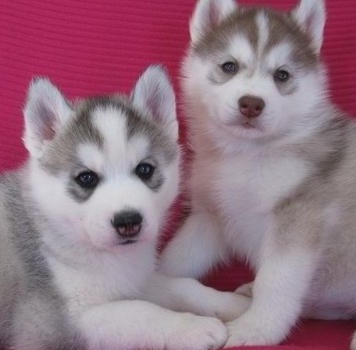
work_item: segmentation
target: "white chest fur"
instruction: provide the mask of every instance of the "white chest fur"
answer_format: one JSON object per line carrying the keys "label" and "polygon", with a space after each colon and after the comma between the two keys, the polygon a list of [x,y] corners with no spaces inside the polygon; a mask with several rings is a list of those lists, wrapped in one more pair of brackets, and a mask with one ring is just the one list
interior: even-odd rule
{"label": "white chest fur", "polygon": [[66,300],[70,315],[74,318],[78,317],[80,313],[89,307],[123,299],[129,299],[137,297],[141,292],[142,285],[146,283],[146,279],[153,272],[155,265],[155,257],[153,248],[142,243],[142,247],[127,247],[128,252],[121,252],[117,256],[103,253],[97,253],[87,259],[88,263],[84,266],[81,261],[78,265],[73,261],[61,261],[51,256],[47,257],[51,269],[54,276],[57,287]]}
{"label": "white chest fur", "polygon": [[273,209],[278,201],[288,196],[305,178],[308,170],[305,162],[298,158],[285,156],[240,154],[240,155],[217,160],[212,165],[210,159],[210,169],[213,169],[213,177],[210,172],[210,180],[206,182],[211,195],[210,200],[213,210],[217,210],[224,227],[224,233],[229,244],[238,255],[248,258],[252,264],[256,264],[263,237],[273,219]]}

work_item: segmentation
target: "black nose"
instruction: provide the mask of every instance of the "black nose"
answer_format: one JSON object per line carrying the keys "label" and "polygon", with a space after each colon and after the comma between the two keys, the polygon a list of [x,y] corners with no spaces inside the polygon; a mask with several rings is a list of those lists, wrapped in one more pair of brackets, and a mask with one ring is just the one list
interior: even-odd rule
{"label": "black nose", "polygon": [[238,102],[239,106],[239,109],[242,114],[248,118],[255,118],[259,116],[262,112],[265,106],[265,104],[264,100],[258,97],[249,95],[248,95],[241,97]]}
{"label": "black nose", "polygon": [[142,216],[139,212],[132,210],[126,210],[115,214],[114,217],[111,221],[112,226],[116,229],[117,233],[123,238],[132,238],[138,235],[141,229],[141,225],[143,220]]}

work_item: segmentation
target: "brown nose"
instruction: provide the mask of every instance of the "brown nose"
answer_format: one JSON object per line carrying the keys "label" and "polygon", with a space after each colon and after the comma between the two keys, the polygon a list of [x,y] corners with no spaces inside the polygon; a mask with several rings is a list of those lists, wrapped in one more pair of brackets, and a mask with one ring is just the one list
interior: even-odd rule
{"label": "brown nose", "polygon": [[238,100],[239,105],[239,109],[242,114],[248,118],[255,118],[259,116],[262,112],[265,106],[265,104],[264,100],[260,98],[255,96],[246,95],[242,97]]}

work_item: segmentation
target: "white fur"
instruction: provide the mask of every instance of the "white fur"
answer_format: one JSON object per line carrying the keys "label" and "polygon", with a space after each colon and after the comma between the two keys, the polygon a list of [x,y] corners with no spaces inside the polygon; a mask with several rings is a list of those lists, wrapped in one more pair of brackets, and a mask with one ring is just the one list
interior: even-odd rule
{"label": "white fur", "polygon": [[102,151],[99,149],[98,145],[93,144],[89,143],[84,143],[79,145],[77,151],[77,155],[79,159],[87,168],[92,170],[96,172],[96,173],[100,173],[103,171],[104,165],[103,163],[104,159]]}
{"label": "white fur", "polygon": [[[197,101],[192,108],[202,108],[203,112],[195,111],[196,119],[203,119],[208,118],[212,120],[212,124],[193,122],[192,127],[207,128],[206,132],[210,133],[220,148],[226,148],[227,152],[233,147],[254,147],[255,141],[249,141],[258,138],[272,138],[278,134],[299,130],[303,133],[307,132],[304,127],[306,118],[310,124],[308,112],[322,101],[325,97],[324,87],[319,88],[325,84],[325,76],[321,67],[316,71],[306,76],[291,62],[288,68],[293,76],[293,83],[298,89],[298,93],[282,97],[271,79],[266,79],[266,75],[283,65],[285,61],[289,62],[289,43],[284,43],[274,47],[262,61],[258,61],[258,57],[254,57],[250,54],[253,50],[246,40],[241,38],[241,34],[236,34],[228,51],[240,61],[240,65],[244,64],[248,67],[243,72],[224,84],[222,88],[219,84],[216,88],[211,88],[207,72],[210,62],[205,63],[200,57],[191,55],[185,62],[183,66],[184,76],[195,78],[183,80],[184,91],[188,92],[187,100]],[[262,97],[266,104],[262,117],[252,121],[255,127],[254,129],[232,128],[231,126],[243,122],[237,118],[238,112],[236,101],[243,95],[252,95]],[[313,118],[311,127],[317,128],[322,121],[317,118]],[[233,141],[237,136],[245,138],[245,142],[240,143]],[[209,104],[207,111],[200,104]],[[299,106],[298,111],[291,107],[295,105]],[[239,50],[239,56],[233,53]],[[240,47],[244,48],[240,52]]]}
{"label": "white fur", "polygon": [[[248,66],[253,68],[249,70],[248,74],[252,74],[256,64],[256,60],[255,53],[249,41],[245,35],[241,35],[237,33],[234,37],[230,39],[229,52],[231,52],[231,56],[235,58],[239,62]],[[228,57],[223,57],[220,58],[222,62]]]}
{"label": "white fur", "polygon": [[39,79],[33,81],[30,86],[27,99],[28,100],[24,109],[25,126],[24,143],[26,147],[32,156],[38,158],[42,155],[44,146],[52,138],[54,134],[69,118],[73,111],[62,96],[59,90],[47,79]]}
{"label": "white fur", "polygon": [[258,46],[257,51],[261,54],[263,49],[267,43],[268,39],[268,33],[269,25],[267,16],[263,13],[259,13],[256,18],[256,22],[258,30]]}
{"label": "white fur", "polygon": [[[127,169],[120,169],[121,172],[128,171],[132,166],[129,161],[130,158],[127,152],[130,147],[128,147],[126,124],[125,118],[118,118],[117,113],[118,115],[118,111],[111,107],[103,109],[96,109],[93,114],[93,124],[100,132],[104,139],[104,148],[103,157],[105,157],[103,164],[112,171],[114,176],[115,171],[119,171],[118,167],[122,164],[126,165]],[[136,152],[135,148],[132,153]],[[138,155],[139,158],[142,155]],[[122,160],[119,163],[118,160]],[[109,169],[105,170],[109,172]]]}
{"label": "white fur", "polygon": [[324,28],[326,17],[326,12],[325,5],[324,1],[316,0],[301,0],[298,6],[294,9],[292,13],[294,18],[298,22],[301,27],[311,38],[316,52],[319,53],[322,45]]}
{"label": "white fur", "polygon": [[191,39],[193,43],[197,42],[204,33],[213,29],[217,25],[226,17],[233,12],[234,12],[237,6],[235,0],[226,0],[222,1],[218,0],[202,0],[198,2],[191,20],[190,25],[190,33]]}
{"label": "white fur", "polygon": [[151,66],[139,79],[132,93],[132,101],[135,106],[146,114],[148,113],[156,122],[161,124],[164,128],[173,138],[178,139],[178,125],[176,115],[175,95],[171,84],[168,77],[161,68],[160,66]]}
{"label": "white fur", "polygon": [[[169,209],[179,191],[179,155],[161,169],[165,181],[156,192],[152,190],[133,174],[136,165],[148,157],[149,135],[139,133],[128,138],[122,110],[111,107],[99,107],[92,111],[91,121],[103,140],[102,144],[84,142],[78,145],[75,156],[79,159],[80,168],[78,172],[89,169],[99,174],[102,181],[87,200],[79,202],[71,198],[67,190],[68,176],[73,176],[70,169],[63,169],[61,173],[52,173],[40,164],[46,151],[43,142],[49,145],[58,134],[65,133],[66,123],[64,115],[51,114],[49,118],[41,119],[45,127],[55,128],[47,140],[40,133],[36,119],[48,114],[32,113],[40,100],[42,111],[53,111],[56,106],[66,106],[63,96],[49,82],[40,80],[31,89],[25,110],[27,118],[25,139],[31,152],[31,157],[24,172],[30,197],[45,220],[38,223],[41,234],[41,250],[52,273],[56,287],[65,301],[70,321],[78,328],[80,337],[88,349],[118,349],[133,350],[150,348],[180,350],[191,349],[204,350],[221,348],[228,337],[226,327],[214,317],[218,316],[225,320],[232,320],[246,310],[251,300],[233,293],[220,293],[189,279],[167,278],[155,272],[157,239]],[[156,66],[148,69],[138,81],[132,95],[133,104],[147,118],[156,121],[172,142],[177,142],[178,134],[173,90],[165,73]],[[118,235],[110,222],[115,214],[128,208],[139,211],[143,218],[142,227],[137,241],[130,245],[118,245]],[[52,98],[48,98],[44,86],[49,89]],[[195,316],[192,312],[198,313],[207,317]],[[37,152],[36,146],[41,147],[41,152]]]}
{"label": "white fur", "polygon": [[[251,306],[242,316],[228,324],[230,335],[227,346],[276,344],[283,340],[304,311],[304,303],[314,303],[330,317],[340,316],[341,312],[328,306],[341,301],[347,310],[344,317],[350,317],[350,310],[354,310],[354,298],[350,298],[344,281],[338,280],[333,289],[329,285],[315,297],[311,281],[318,268],[323,265],[321,255],[323,244],[318,245],[312,241],[314,220],[308,217],[309,202],[305,202],[299,217],[293,218],[298,224],[283,223],[278,211],[285,201],[293,201],[297,189],[311,177],[311,169],[316,166],[308,157],[297,152],[305,142],[333,117],[334,110],[327,98],[326,74],[321,63],[307,68],[292,59],[293,41],[281,41],[264,50],[269,38],[269,21],[262,11],[257,17],[256,22],[259,36],[256,48],[239,32],[226,36],[227,49],[218,52],[200,54],[196,44],[199,35],[205,34],[212,29],[203,26],[211,20],[206,1],[200,0],[193,14],[191,34],[192,46],[183,63],[183,91],[190,130],[190,141],[195,153],[189,185],[192,204],[191,213],[176,236],[163,253],[161,270],[174,276],[200,277],[220,261],[226,260],[232,255],[247,260],[257,273],[253,286],[241,290],[251,290],[252,299]],[[324,1],[302,1],[293,13],[295,20],[309,36],[316,51],[320,49],[325,18]],[[239,111],[237,101],[248,94],[264,99],[265,107],[257,118],[247,121]],[[327,241],[340,223],[340,206],[336,202],[321,213],[324,225],[320,230],[326,230],[322,238]],[[211,76],[220,65],[232,58],[238,62],[240,71],[222,82],[211,81]],[[287,85],[280,88],[272,77],[276,69],[285,69],[292,75]],[[246,121],[251,127],[245,128]],[[325,269],[333,269],[329,264]]]}
{"label": "white fur", "polygon": [[295,324],[301,312],[303,303],[303,299],[308,289],[317,259],[317,255],[312,250],[304,249],[295,249],[292,251],[276,253],[275,249],[269,251],[267,244],[266,261],[262,265],[256,278],[252,289],[253,301],[248,311],[239,318],[229,323],[228,325],[230,336],[226,346],[259,345],[273,345],[281,341]]}
{"label": "white fur", "polygon": [[179,314],[144,301],[136,300],[126,300],[124,301],[94,306],[83,314],[79,321],[80,326],[88,337],[88,344],[87,348],[91,350],[102,349],[124,349],[130,350],[155,348],[156,349],[199,350],[212,349],[222,346],[226,335],[225,330],[217,319],[195,316],[191,314]]}

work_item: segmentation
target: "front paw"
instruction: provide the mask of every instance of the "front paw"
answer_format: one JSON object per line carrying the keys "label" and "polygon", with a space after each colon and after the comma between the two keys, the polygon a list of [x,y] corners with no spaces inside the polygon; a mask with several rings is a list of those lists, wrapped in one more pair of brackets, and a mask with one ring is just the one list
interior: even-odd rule
{"label": "front paw", "polygon": [[167,343],[164,349],[177,350],[213,350],[222,348],[227,340],[227,328],[222,322],[215,318],[196,316],[192,314],[180,314],[181,320],[180,318],[179,326],[175,327],[174,332],[169,338]]}
{"label": "front paw", "polygon": [[236,319],[242,315],[250,306],[252,299],[249,297],[243,295],[239,295],[234,293],[225,292],[224,299],[220,301],[215,310],[213,315],[225,322],[231,321]]}
{"label": "front paw", "polygon": [[261,317],[255,317],[247,313],[237,319],[231,322],[227,323],[228,332],[229,334],[227,342],[225,347],[248,346],[258,346],[275,345],[279,343],[283,340],[286,335],[284,329],[280,329],[269,322],[261,322]]}
{"label": "front paw", "polygon": [[251,283],[247,283],[240,286],[235,290],[235,293],[241,295],[252,298],[253,296],[253,291],[252,293],[253,286],[253,282],[249,282]]}

